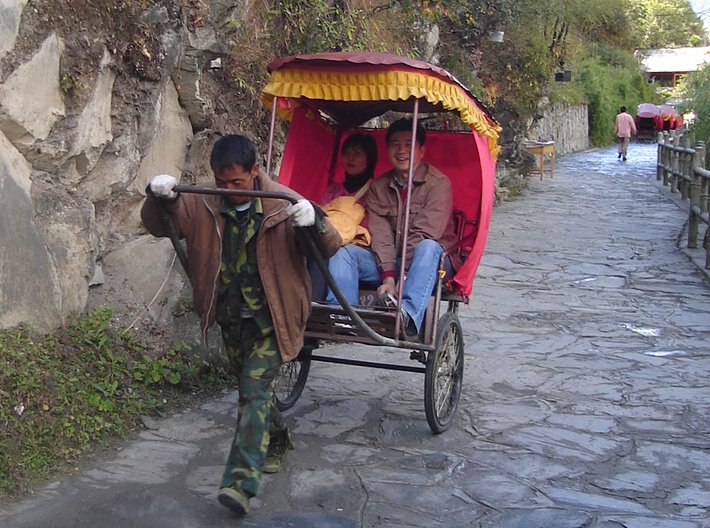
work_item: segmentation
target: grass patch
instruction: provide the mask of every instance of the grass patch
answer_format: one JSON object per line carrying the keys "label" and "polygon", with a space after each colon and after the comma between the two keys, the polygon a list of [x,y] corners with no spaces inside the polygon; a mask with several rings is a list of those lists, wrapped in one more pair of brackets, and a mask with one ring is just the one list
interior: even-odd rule
{"label": "grass patch", "polygon": [[554,82],[550,84],[549,93],[550,102],[554,103],[568,105],[572,106],[584,104],[587,102],[586,96],[584,92],[584,87],[581,83],[574,81],[570,82]]}
{"label": "grass patch", "polygon": [[112,310],[101,307],[90,314],[75,320],[54,334],[40,335],[24,325],[0,331],[0,497],[17,496],[44,480],[65,464],[75,462],[81,454],[95,447],[108,445],[109,440],[123,437],[138,425],[141,415],[158,415],[181,404],[196,391],[208,391],[222,389],[232,382],[225,365],[213,365],[193,357],[184,345],[175,346],[159,357],[133,333],[119,332],[111,327]]}
{"label": "grass patch", "polygon": [[526,177],[516,173],[511,173],[499,180],[499,185],[503,187],[508,191],[505,197],[505,201],[512,201],[522,197],[529,185]]}

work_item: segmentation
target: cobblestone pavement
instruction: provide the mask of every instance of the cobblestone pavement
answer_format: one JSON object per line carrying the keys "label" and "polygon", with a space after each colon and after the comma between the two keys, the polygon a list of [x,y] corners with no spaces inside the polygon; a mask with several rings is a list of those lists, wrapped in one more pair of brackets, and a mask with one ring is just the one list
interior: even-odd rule
{"label": "cobblestone pavement", "polygon": [[[459,310],[466,341],[465,379],[458,415],[451,429],[440,435],[430,433],[423,410],[423,375],[314,363],[303,397],[287,415],[297,443],[280,474],[267,476],[247,518],[238,520],[216,502],[216,492],[233,429],[235,401],[233,393],[157,423],[101,463],[45,487],[23,502],[0,505],[0,524],[4,527],[303,527],[710,528],[710,283],[677,244],[687,215],[655,180],[655,146],[632,144],[628,163],[617,162],[613,149],[592,150],[558,159],[554,179],[534,180],[524,198],[494,209],[488,246],[477,275],[472,302]],[[337,344],[326,352],[385,361],[409,360],[402,351]]]}

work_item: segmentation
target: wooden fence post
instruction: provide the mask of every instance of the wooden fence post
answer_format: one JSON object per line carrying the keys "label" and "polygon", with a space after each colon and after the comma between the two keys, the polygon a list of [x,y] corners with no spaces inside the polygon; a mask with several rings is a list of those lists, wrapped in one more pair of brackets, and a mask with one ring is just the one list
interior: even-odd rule
{"label": "wooden fence post", "polygon": [[[700,197],[700,212],[706,215],[710,210],[710,178],[703,176]],[[706,252],[705,269],[710,269],[710,222],[707,222],[703,242],[703,246]],[[707,151],[705,142],[701,141],[697,143],[700,150],[700,161],[701,167],[706,168],[706,155]]]}
{"label": "wooden fence post", "polygon": [[664,139],[663,132],[658,132],[656,140],[657,142],[657,171],[656,178],[657,176],[657,181],[661,181],[663,178],[663,166],[664,144]]}
{"label": "wooden fence post", "polygon": [[693,158],[691,172],[692,182],[690,188],[690,202],[688,228],[688,237],[687,248],[697,248],[697,243],[699,223],[699,219],[693,210],[693,206],[699,206],[701,198],[702,176],[694,170],[697,167],[702,167],[701,147],[697,146]]}
{"label": "wooden fence post", "polygon": [[671,160],[670,166],[671,176],[671,192],[678,192],[679,188],[679,154],[676,149],[679,145],[679,138],[675,130],[671,130],[671,142],[673,148],[670,152]]}
{"label": "wooden fence post", "polygon": [[[700,198],[700,206],[703,212],[708,212],[710,209],[710,179],[703,177]],[[706,169],[706,145],[704,141],[698,142],[698,147],[701,151],[700,156],[700,166]],[[706,231],[706,240],[708,236]],[[710,225],[708,230],[710,231]]]}
{"label": "wooden fence post", "polygon": [[663,169],[663,185],[665,186],[669,184],[670,155],[671,151],[668,147],[671,145],[671,140],[670,135],[667,130],[663,132],[664,136]]}
{"label": "wooden fence post", "polygon": [[690,139],[685,133],[681,138],[681,146],[684,150],[680,154],[680,174],[681,172],[680,188],[682,199],[685,200],[689,198],[690,187],[693,180],[692,155],[688,152],[691,147]]}

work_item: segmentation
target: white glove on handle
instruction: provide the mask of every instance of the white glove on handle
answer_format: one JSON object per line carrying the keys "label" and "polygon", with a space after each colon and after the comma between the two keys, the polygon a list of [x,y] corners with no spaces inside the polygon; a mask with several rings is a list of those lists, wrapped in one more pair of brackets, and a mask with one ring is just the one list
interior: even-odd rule
{"label": "white glove on handle", "polygon": [[153,178],[150,183],[150,189],[155,196],[161,198],[171,200],[177,198],[177,192],[173,189],[177,184],[176,178],[170,175],[162,174],[154,177]]}
{"label": "white glove on handle", "polygon": [[290,205],[287,209],[287,213],[291,216],[292,224],[297,227],[307,227],[315,224],[315,211],[313,206],[309,200],[301,199],[295,204]]}

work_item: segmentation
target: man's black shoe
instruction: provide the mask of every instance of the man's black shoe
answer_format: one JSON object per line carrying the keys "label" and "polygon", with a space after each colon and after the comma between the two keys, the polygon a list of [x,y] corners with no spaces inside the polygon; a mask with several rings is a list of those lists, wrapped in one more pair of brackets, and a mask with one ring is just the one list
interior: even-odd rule
{"label": "man's black shoe", "polygon": [[401,307],[401,328],[403,329],[404,339],[407,341],[416,342],[420,342],[420,336],[415,324],[411,319],[408,313]]}

